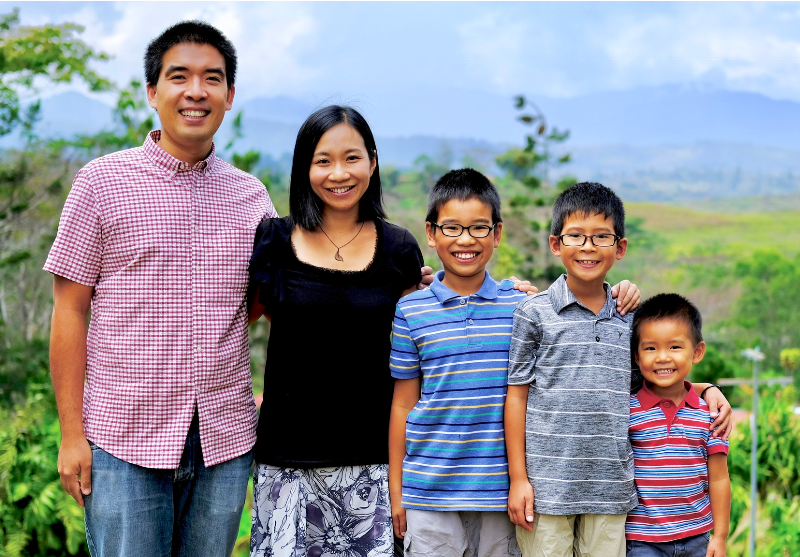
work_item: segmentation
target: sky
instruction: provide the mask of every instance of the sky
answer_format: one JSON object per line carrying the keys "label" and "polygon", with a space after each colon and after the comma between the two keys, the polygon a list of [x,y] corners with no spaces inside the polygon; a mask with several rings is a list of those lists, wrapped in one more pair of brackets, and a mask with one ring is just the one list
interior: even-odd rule
{"label": "sky", "polygon": [[261,97],[289,96],[316,106],[333,101],[355,104],[368,114],[379,108],[409,113],[407,129],[395,130],[400,134],[424,130],[425,123],[414,119],[415,107],[432,106],[445,112],[462,93],[489,102],[509,102],[515,94],[559,98],[669,84],[688,84],[759,93],[774,99],[800,100],[800,3],[602,2],[291,2],[0,2],[0,14],[19,6],[23,26],[73,22],[85,26],[82,39],[112,56],[111,61],[97,65],[97,70],[120,84],[141,75],[141,56],[148,41],[169,25],[182,19],[202,18],[220,28],[236,44],[240,61],[235,104]]}

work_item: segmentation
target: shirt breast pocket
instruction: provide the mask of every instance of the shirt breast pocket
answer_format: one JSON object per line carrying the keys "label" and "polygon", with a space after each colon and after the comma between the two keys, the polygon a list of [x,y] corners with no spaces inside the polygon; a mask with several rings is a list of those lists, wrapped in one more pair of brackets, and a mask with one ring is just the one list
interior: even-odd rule
{"label": "shirt breast pocket", "polygon": [[230,292],[245,293],[248,283],[248,269],[255,233],[255,229],[222,229],[209,234],[209,242],[204,269],[206,277],[210,283],[216,283],[224,290]]}

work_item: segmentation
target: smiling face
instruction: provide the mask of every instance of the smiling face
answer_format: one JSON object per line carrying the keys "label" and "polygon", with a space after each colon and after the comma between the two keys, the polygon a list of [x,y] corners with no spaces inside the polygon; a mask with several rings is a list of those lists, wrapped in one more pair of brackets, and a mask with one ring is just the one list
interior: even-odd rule
{"label": "smiling face", "polygon": [[[473,238],[465,228],[459,237],[446,237],[438,227],[434,228],[431,222],[427,222],[426,229],[429,246],[435,248],[445,270],[444,284],[459,295],[468,295],[477,292],[483,284],[485,268],[491,258],[494,248],[498,247],[501,239],[502,223],[497,223],[493,231],[485,238]],[[437,225],[458,224],[466,227],[472,225],[484,225],[493,226],[491,206],[478,199],[472,198],[465,201],[452,199],[439,208]]]}
{"label": "smiling face", "polygon": [[192,164],[206,157],[211,149],[213,138],[223,119],[225,112],[231,109],[234,96],[234,87],[228,87],[225,72],[225,61],[222,55],[215,47],[206,44],[182,43],[172,47],[164,53],[161,73],[155,86],[147,85],[149,105],[157,110],[163,128],[159,144],[166,152],[178,159]]}
{"label": "smiling face", "polygon": [[687,322],[677,318],[644,320],[639,326],[639,340],[634,356],[649,387],[655,394],[665,398],[672,398],[683,389],[683,383],[694,365],[702,360],[705,350],[705,343],[701,341],[695,346],[693,342],[691,328]]}
{"label": "smiling face", "polygon": [[359,201],[369,187],[370,179],[376,167],[377,161],[374,154],[371,161],[363,137],[350,124],[342,123],[331,128],[323,134],[316,146],[309,171],[309,179],[312,190],[324,203],[323,215],[331,211],[342,212],[353,212],[358,218]]}
{"label": "smiling face", "polygon": [[[566,269],[568,285],[574,290],[574,283],[596,286],[601,285],[615,261],[624,258],[627,246],[627,238],[620,238],[615,245],[608,247],[596,247],[588,237],[583,246],[568,247],[562,244],[558,236],[550,236],[549,240],[552,253],[560,258]],[[575,213],[566,218],[560,234],[615,234],[614,224],[612,220],[601,214],[588,215],[579,213]]]}

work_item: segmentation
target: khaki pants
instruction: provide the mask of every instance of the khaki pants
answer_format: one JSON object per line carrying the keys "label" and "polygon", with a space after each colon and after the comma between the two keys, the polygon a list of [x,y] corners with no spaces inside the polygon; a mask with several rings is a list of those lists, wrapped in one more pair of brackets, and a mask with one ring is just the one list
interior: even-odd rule
{"label": "khaki pants", "polygon": [[558,516],[535,513],[532,532],[516,526],[517,538],[523,557],[626,557],[625,527],[626,515],[596,515],[590,514]]}

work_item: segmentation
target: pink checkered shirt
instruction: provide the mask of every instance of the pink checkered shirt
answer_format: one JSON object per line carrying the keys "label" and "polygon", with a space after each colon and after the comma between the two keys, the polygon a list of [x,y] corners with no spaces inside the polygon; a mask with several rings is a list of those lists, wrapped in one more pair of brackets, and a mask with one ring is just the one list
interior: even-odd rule
{"label": "pink checkered shirt", "polygon": [[254,177],[235,168],[212,154],[193,166],[176,159],[157,146],[161,131],[152,131],[142,147],[117,152],[92,161],[77,173],[62,213],[57,236],[44,267],[49,272],[94,288],[87,344],[87,363],[83,415],[85,436],[111,454],[127,462],[151,468],[177,468],[196,404],[198,411],[204,463],[209,466],[235,458],[251,449],[255,442],[257,414],[252,391],[247,336],[246,293],[249,261],[256,227],[264,216],[278,216],[263,185]]}

